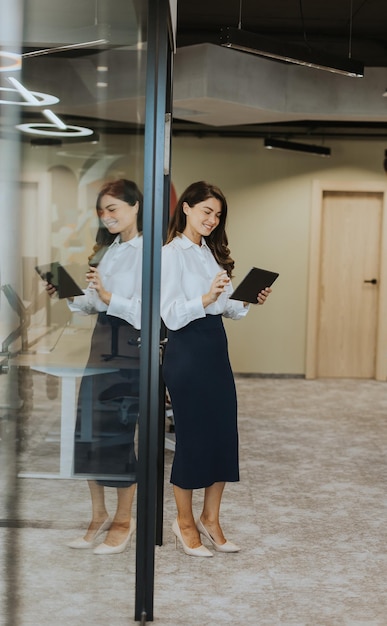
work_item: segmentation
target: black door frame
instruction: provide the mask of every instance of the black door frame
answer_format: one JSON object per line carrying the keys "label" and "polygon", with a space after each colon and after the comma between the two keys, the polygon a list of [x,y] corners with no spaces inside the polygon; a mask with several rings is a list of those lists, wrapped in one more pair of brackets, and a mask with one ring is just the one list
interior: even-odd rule
{"label": "black door frame", "polygon": [[165,201],[169,197],[170,179],[169,168],[170,162],[169,151],[165,147],[170,138],[166,132],[167,104],[171,105],[172,58],[170,0],[148,0],[148,13],[145,128],[144,157],[144,202],[143,235],[144,245],[143,260],[141,338],[140,399],[140,411],[138,445],[138,488],[137,511],[136,574],[135,620],[144,624],[148,621],[153,621],[154,573],[156,534],[161,543],[162,513],[158,512],[162,498],[163,471],[160,467],[160,460],[164,457],[159,445],[163,442],[161,423],[164,419],[164,403],[161,399],[160,360],[160,307],[161,249],[169,205]]}

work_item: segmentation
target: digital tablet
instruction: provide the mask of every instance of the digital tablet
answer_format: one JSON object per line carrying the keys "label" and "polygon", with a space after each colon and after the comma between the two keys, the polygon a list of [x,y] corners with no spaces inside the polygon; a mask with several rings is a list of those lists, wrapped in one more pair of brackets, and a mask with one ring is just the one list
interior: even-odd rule
{"label": "digital tablet", "polygon": [[278,277],[279,273],[259,268],[253,267],[233,292],[229,298],[252,303],[257,303],[257,297],[258,293],[267,287],[270,287]]}
{"label": "digital tablet", "polygon": [[35,266],[35,269],[42,279],[53,285],[57,290],[59,298],[66,298],[84,294],[83,290],[78,285],[68,272],[65,267],[58,262],[53,262],[47,265]]}

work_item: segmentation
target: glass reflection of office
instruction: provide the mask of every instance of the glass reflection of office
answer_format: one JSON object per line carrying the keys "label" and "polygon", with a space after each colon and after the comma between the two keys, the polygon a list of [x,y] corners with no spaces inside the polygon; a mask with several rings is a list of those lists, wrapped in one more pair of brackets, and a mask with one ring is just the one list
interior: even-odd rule
{"label": "glass reflection of office", "polygon": [[[73,477],[74,430],[77,417],[77,395],[87,361],[97,315],[79,316],[70,310],[65,299],[48,298],[44,282],[35,268],[53,263],[62,265],[82,289],[88,285],[85,277],[99,224],[95,206],[98,190],[106,180],[125,178],[136,181],[141,187],[143,176],[143,132],[145,63],[143,18],[132,3],[71,3],[66,3],[66,12],[55,11],[49,2],[25,2],[25,31],[21,69],[1,77],[3,86],[11,76],[19,82],[9,84],[8,100],[20,100],[20,120],[9,130],[13,140],[18,136],[21,143],[21,173],[19,187],[18,223],[20,227],[20,242],[15,251],[16,277],[2,272],[2,308],[6,307],[12,317],[11,332],[2,335],[2,349],[18,367],[18,394],[25,408],[21,419],[19,463],[21,476]],[[117,399],[104,395],[101,400],[102,406],[113,405],[120,424],[129,418]],[[45,106],[55,117],[43,113],[43,106],[33,106],[38,93],[57,97],[57,104]],[[122,336],[122,329],[114,329],[112,340],[127,344],[118,351],[139,349]],[[90,129],[93,134],[82,137],[69,136],[80,128]],[[128,384],[124,405],[132,398],[133,387]],[[83,436],[90,434],[90,425],[83,424]],[[136,406],[131,400],[130,417],[132,421]],[[122,359],[116,370],[124,370]],[[20,85],[31,95],[23,94]]]}

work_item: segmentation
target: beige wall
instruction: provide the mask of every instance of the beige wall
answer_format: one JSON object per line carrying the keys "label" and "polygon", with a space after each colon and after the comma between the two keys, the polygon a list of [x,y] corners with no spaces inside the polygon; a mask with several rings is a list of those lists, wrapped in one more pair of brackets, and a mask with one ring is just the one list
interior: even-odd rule
{"label": "beige wall", "polygon": [[254,265],[278,271],[280,276],[267,303],[262,307],[252,307],[246,319],[238,322],[226,320],[232,364],[235,372],[277,374],[305,374],[305,364],[309,235],[312,189],[313,180],[348,182],[349,190],[353,181],[387,181],[383,166],[385,141],[328,141],[333,153],[330,158],[264,149],[262,140],[254,139],[174,137],[173,141],[172,160],[172,177],[178,196],[192,181],[204,179],[219,185],[226,194],[229,204],[228,232],[232,256],[236,260],[235,283]]}
{"label": "beige wall", "polygon": [[[235,285],[253,265],[275,270],[281,274],[265,307],[252,307],[246,319],[238,322],[225,320],[229,340],[231,360],[235,372],[273,374],[305,374],[305,364],[309,235],[312,189],[313,180],[349,182],[372,181],[387,183],[387,178],[383,168],[384,151],[387,147],[384,141],[330,141],[326,143],[332,148],[332,156],[326,159],[308,155],[265,150],[260,139],[174,137],[172,148],[172,179],[178,195],[194,180],[206,179],[220,186],[227,196],[229,203],[228,233],[232,255],[236,262]],[[52,150],[25,147],[23,158],[25,179],[38,180],[54,165],[64,165],[74,172],[78,181],[79,209],[81,214],[89,209],[94,216],[95,191],[89,199],[83,192],[84,187],[80,183],[84,161],[92,151],[79,144],[60,150],[54,155]],[[107,154],[117,154],[117,161],[106,167],[97,167],[96,178],[106,175],[125,175],[142,183],[142,138],[113,136],[105,139]]]}

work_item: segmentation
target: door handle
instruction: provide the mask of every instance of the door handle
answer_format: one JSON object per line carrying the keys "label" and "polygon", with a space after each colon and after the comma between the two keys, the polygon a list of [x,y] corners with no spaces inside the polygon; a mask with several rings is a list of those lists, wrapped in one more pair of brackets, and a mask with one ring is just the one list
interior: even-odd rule
{"label": "door handle", "polygon": [[374,278],[369,280],[364,280],[364,283],[370,283],[375,285],[377,284],[377,280],[378,279]]}

